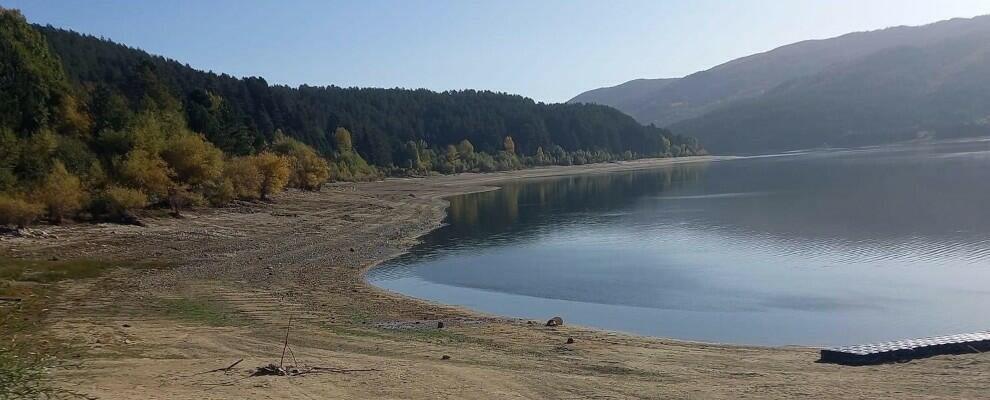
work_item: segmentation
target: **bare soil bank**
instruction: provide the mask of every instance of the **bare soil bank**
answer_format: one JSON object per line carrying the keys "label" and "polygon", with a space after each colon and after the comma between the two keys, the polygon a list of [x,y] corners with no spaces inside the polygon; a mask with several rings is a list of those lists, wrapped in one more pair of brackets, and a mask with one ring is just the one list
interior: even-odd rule
{"label": "bare soil bank", "polygon": [[[420,235],[438,226],[444,216],[445,196],[483,190],[505,180],[661,167],[676,162],[708,162],[709,156],[687,160],[653,160],[574,167],[558,167],[493,174],[477,174],[332,185],[320,193],[286,192],[273,204],[249,204],[191,212],[183,219],[149,218],[147,227],[84,224],[44,229],[48,238],[6,238],[0,244],[0,253],[23,258],[88,258],[162,261],[175,266],[167,269],[118,270],[101,278],[65,283],[47,311],[48,329],[38,334],[68,341],[83,354],[55,373],[62,386],[103,399],[380,398],[565,398],[984,398],[990,383],[990,355],[940,356],[910,363],[863,367],[846,367],[816,363],[816,349],[730,346],[631,336],[569,326],[546,328],[542,323],[482,315],[466,310],[412,299],[369,286],[362,278],[364,270],[411,247]],[[288,364],[375,370],[292,377],[247,377],[255,367],[280,360],[286,325],[292,319]],[[228,374],[204,371],[225,367],[243,358]]]}

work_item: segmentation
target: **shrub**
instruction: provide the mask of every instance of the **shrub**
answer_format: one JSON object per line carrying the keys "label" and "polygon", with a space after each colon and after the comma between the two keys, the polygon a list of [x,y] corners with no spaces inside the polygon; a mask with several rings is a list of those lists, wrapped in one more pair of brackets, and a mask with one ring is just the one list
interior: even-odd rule
{"label": "shrub", "polygon": [[289,160],[283,156],[278,155],[270,152],[264,152],[251,158],[257,169],[261,177],[260,194],[261,199],[268,199],[270,195],[282,191],[288,182],[291,171]]}
{"label": "shrub", "polygon": [[177,217],[181,217],[181,211],[186,208],[192,206],[200,206],[206,203],[203,195],[197,192],[190,191],[188,187],[184,185],[178,185],[169,189],[169,193],[167,199],[169,205],[173,216]]}
{"label": "shrub", "polygon": [[34,198],[47,209],[49,218],[55,224],[61,223],[65,215],[74,213],[81,209],[85,201],[86,194],[79,178],[68,171],[62,162],[56,160],[51,171],[34,193]]}
{"label": "shrub", "polygon": [[288,185],[294,187],[306,190],[318,190],[330,178],[330,169],[326,160],[319,156],[314,149],[277,131],[272,148],[276,153],[286,156],[290,160],[291,168]]}
{"label": "shrub", "polygon": [[44,209],[42,205],[31,203],[22,199],[0,194],[0,225],[13,225],[19,228],[23,228],[29,225],[37,219]]}
{"label": "shrub", "polygon": [[224,177],[204,185],[204,196],[209,203],[214,206],[224,206],[239,197],[233,183],[229,178]]}
{"label": "shrub", "polygon": [[144,149],[135,149],[128,153],[127,157],[119,168],[121,176],[127,185],[141,189],[144,193],[159,200],[167,196],[169,188],[174,185],[170,177],[173,173],[159,156]]}
{"label": "shrub", "polygon": [[244,157],[238,157],[228,160],[224,167],[223,180],[229,182],[235,197],[243,199],[256,199],[260,196],[262,180],[261,174],[256,165],[253,161],[253,157],[246,156]]}
{"label": "shrub", "polygon": [[137,209],[142,208],[148,205],[148,197],[142,191],[135,189],[117,186],[109,186],[103,194],[107,210],[112,217],[123,220],[132,219],[131,211]]}
{"label": "shrub", "polygon": [[380,173],[375,167],[370,165],[356,152],[339,153],[336,158],[335,166],[331,166],[331,175],[335,180],[342,181],[366,181],[376,179],[380,177]]}
{"label": "shrub", "polygon": [[161,156],[171,169],[179,181],[193,185],[200,185],[215,179],[221,175],[223,168],[223,153],[199,134],[185,133],[170,138],[167,142]]}
{"label": "shrub", "polygon": [[327,161],[311,150],[297,154],[292,157],[292,171],[289,182],[290,186],[296,187],[306,190],[319,190],[325,182],[329,181],[330,173]]}

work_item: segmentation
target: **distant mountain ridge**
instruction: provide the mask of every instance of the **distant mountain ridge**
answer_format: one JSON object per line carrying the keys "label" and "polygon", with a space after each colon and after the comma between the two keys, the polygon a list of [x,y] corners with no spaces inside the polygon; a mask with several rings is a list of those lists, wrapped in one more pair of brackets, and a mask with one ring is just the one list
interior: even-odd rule
{"label": "distant mountain ridge", "polygon": [[989,114],[990,91],[983,90],[990,79],[990,64],[986,57],[990,44],[990,15],[966,19],[954,19],[916,27],[897,27],[874,31],[853,33],[829,39],[804,41],[734,60],[682,78],[658,80],[643,79],[582,93],[569,102],[611,105],[629,114],[641,122],[666,126],[680,133],[698,137],[711,150],[718,152],[747,153],[786,150],[807,147],[873,144],[914,138],[990,134],[983,126]]}

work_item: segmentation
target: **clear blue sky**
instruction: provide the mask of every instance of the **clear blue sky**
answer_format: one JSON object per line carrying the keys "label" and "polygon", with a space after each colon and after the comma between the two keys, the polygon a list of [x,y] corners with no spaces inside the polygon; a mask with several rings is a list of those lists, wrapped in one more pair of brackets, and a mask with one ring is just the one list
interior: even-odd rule
{"label": "clear blue sky", "polygon": [[437,90],[468,88],[497,90],[525,95],[541,101],[564,101],[585,90],[637,78],[678,77],[736,58],[804,39],[825,38],[849,32],[899,25],[917,25],[949,18],[990,14],[990,0],[792,0],[770,1],[746,0],[652,0],[640,1],[568,0],[522,1],[414,0],[292,1],[228,0],[92,0],[88,1],[0,0],[0,6],[21,9],[32,23],[50,24],[110,39],[185,62],[195,67],[240,76],[261,76],[273,83],[322,85],[427,88]]}

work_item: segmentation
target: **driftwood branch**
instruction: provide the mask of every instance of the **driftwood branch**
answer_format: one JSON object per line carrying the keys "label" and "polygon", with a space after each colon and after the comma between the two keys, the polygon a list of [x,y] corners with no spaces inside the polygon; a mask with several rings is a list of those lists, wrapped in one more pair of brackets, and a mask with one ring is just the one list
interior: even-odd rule
{"label": "driftwood branch", "polygon": [[287,368],[277,366],[273,364],[270,364],[265,366],[257,368],[255,372],[250,376],[300,376],[309,374],[330,373],[338,373],[345,374],[353,372],[362,372],[381,371],[378,369],[371,368],[365,369],[347,369],[327,367],[310,367],[299,369],[291,367]]}
{"label": "driftwood branch", "polygon": [[[283,376],[287,377],[308,375],[309,374],[334,373],[346,374],[356,372],[371,372],[380,370],[375,368],[353,369],[326,367],[313,367],[309,366],[300,368],[293,351],[289,345],[289,338],[291,331],[292,316],[290,315],[288,321],[283,341],[283,347],[279,363],[277,365],[273,363],[256,368],[250,375],[228,381],[210,384],[206,384],[211,388],[221,386],[230,386],[250,377],[267,376]],[[227,367],[214,369],[193,375],[198,375],[216,372],[220,372],[229,373],[232,369],[244,360],[240,359]],[[290,356],[294,365],[285,366],[286,352]]]}
{"label": "driftwood branch", "polygon": [[191,375],[190,376],[202,375],[210,373],[219,372],[229,373],[231,369],[232,369],[243,361],[245,360],[243,358],[238,360],[226,367],[223,367],[210,370]]}
{"label": "driftwood branch", "polygon": [[344,369],[336,368],[316,367],[312,367],[307,371],[303,371],[303,373],[317,373],[321,372],[332,373],[344,373],[344,374],[352,372],[370,372],[381,371],[375,368],[359,369]]}
{"label": "driftwood branch", "polygon": [[282,367],[283,369],[285,354],[288,347],[288,340],[291,328],[292,316],[290,315],[288,320],[282,353],[279,365],[280,370]]}

